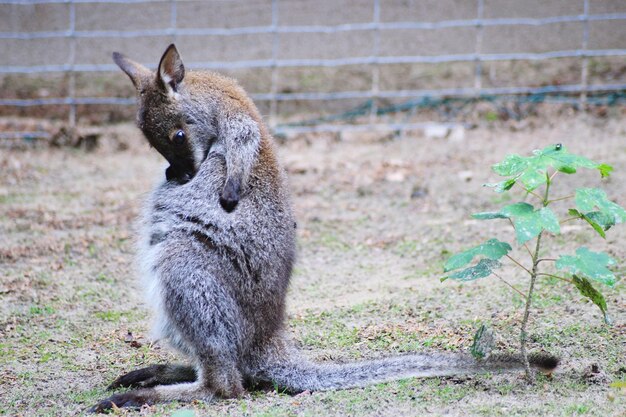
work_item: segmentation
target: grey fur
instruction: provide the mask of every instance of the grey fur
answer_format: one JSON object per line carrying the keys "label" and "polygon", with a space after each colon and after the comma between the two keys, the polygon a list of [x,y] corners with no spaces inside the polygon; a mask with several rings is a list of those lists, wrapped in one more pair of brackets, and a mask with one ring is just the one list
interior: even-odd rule
{"label": "grey fur", "polygon": [[[117,53],[113,58],[137,86],[139,102],[138,124],[150,142],[171,163],[172,177],[155,188],[145,206],[142,217],[143,229],[138,254],[150,304],[156,314],[155,337],[167,340],[190,360],[193,368],[181,366],[149,367],[123,376],[113,383],[113,387],[126,386],[150,387],[112,396],[94,407],[92,411],[102,411],[113,406],[132,406],[171,400],[211,399],[214,395],[232,397],[242,395],[245,385],[273,383],[289,391],[340,389],[410,377],[421,377],[521,369],[520,360],[510,357],[501,357],[479,362],[464,354],[415,354],[347,364],[319,364],[304,359],[284,334],[285,298],[296,254],[294,220],[287,180],[274,155],[272,140],[252,103],[234,81],[209,73],[186,73],[174,45],[167,49],[156,74]],[[184,148],[177,148],[169,138],[176,129],[186,132]],[[551,361],[540,358],[532,361],[540,367]],[[226,198],[234,201],[235,206],[224,206]]]}

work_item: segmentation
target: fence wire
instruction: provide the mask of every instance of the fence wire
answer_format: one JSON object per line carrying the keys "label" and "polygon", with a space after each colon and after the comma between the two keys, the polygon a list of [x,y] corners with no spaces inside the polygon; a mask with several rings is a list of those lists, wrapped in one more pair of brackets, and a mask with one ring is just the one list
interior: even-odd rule
{"label": "fence wire", "polygon": [[[372,16],[369,22],[328,25],[280,25],[279,4],[290,0],[270,0],[271,20],[269,25],[223,28],[177,28],[178,0],[0,0],[0,5],[66,4],[69,8],[67,29],[58,30],[0,31],[0,40],[17,40],[62,39],[68,43],[68,60],[63,64],[29,65],[0,65],[0,74],[31,74],[66,73],[70,77],[67,97],[15,99],[0,97],[0,106],[28,107],[65,105],[69,106],[68,122],[73,126],[76,122],[76,106],[81,105],[132,105],[134,98],[104,97],[76,97],[76,74],[84,72],[108,72],[119,71],[115,64],[96,64],[76,61],[76,42],[80,39],[126,39],[167,37],[172,40],[187,36],[203,36],[230,37],[240,35],[272,35],[271,57],[267,59],[248,59],[213,61],[186,61],[185,65],[193,70],[201,68],[223,70],[269,68],[271,72],[269,92],[252,94],[253,99],[270,102],[270,122],[276,121],[277,103],[288,101],[318,101],[360,99],[373,103],[368,109],[372,117],[378,115],[376,99],[417,99],[425,97],[464,97],[475,98],[491,96],[554,94],[567,94],[584,103],[589,94],[601,92],[626,91],[626,83],[589,85],[589,59],[596,57],[626,57],[626,49],[589,49],[590,22],[626,21],[626,13],[590,13],[590,0],[582,0],[583,14],[528,18],[485,18],[485,0],[476,0],[476,17],[472,19],[429,21],[381,21],[381,0],[372,0]],[[539,52],[483,53],[484,29],[491,27],[522,26],[535,27],[568,23],[583,23],[582,39],[579,48]],[[537,87],[483,87],[483,63],[498,61],[542,61],[558,58],[576,58],[581,60],[581,72],[578,83]],[[76,30],[76,5],[98,3],[151,4],[169,4],[169,27],[140,30]],[[380,66],[391,64],[432,64],[453,62],[468,62],[473,64],[473,87],[428,89],[380,90]],[[435,30],[449,28],[476,28],[474,52],[461,54],[409,55],[381,55],[380,36],[386,31],[409,30]],[[317,92],[278,92],[278,69],[294,67],[342,67],[354,65],[371,65],[371,86],[368,90]],[[280,35],[309,33],[330,35],[350,32],[374,34],[370,54],[353,57],[287,59],[280,57]],[[415,124],[406,123],[408,128]],[[351,2],[345,2],[347,8]]]}

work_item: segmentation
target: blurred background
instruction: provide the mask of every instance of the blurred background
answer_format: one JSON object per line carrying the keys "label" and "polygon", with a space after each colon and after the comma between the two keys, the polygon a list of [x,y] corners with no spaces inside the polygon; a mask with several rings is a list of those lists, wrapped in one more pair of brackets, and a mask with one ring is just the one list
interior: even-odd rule
{"label": "blurred background", "polygon": [[[51,137],[60,126],[94,126],[133,120],[134,91],[129,81],[112,62],[111,53],[118,50],[154,69],[167,45],[175,41],[187,68],[216,70],[236,78],[251,95],[276,133],[360,129],[383,125],[398,130],[417,128],[433,120],[445,123],[471,122],[475,117],[490,119],[522,118],[540,103],[557,102],[576,109],[601,108],[601,112],[624,101],[626,82],[626,0],[318,0],[228,0],[216,1],[156,0],[0,0],[0,116],[6,117],[0,127],[3,141]],[[14,116],[40,119],[36,122],[10,118]]]}

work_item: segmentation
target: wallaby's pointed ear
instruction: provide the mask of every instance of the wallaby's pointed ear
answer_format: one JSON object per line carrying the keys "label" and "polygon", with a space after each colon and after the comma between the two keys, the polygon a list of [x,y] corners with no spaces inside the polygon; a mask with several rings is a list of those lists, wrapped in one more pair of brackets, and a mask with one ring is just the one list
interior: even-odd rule
{"label": "wallaby's pointed ear", "polygon": [[112,57],[116,64],[128,75],[136,89],[139,89],[142,83],[149,79],[152,75],[152,72],[146,67],[128,58],[122,54],[117,52],[113,52]]}
{"label": "wallaby's pointed ear", "polygon": [[182,82],[185,74],[185,71],[182,60],[174,44],[171,44],[166,50],[160,61],[157,73],[158,78],[166,89],[176,92],[180,83]]}

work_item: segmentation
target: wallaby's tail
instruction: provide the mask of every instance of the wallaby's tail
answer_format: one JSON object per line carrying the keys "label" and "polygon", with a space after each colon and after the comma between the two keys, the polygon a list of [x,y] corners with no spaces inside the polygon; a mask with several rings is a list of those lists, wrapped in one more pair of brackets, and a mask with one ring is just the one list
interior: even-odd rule
{"label": "wallaby's tail", "polygon": [[[335,363],[327,364],[311,362],[296,354],[286,359],[268,361],[257,370],[257,376],[259,380],[271,382],[275,385],[290,392],[300,392],[306,390],[326,390],[358,387],[412,377],[429,377],[474,374],[488,372],[508,372],[524,370],[520,357],[512,355],[493,355],[485,360],[477,360],[467,354],[412,354],[367,361],[339,364]],[[559,360],[551,355],[537,354],[528,357],[532,366],[547,373],[555,369]]]}

